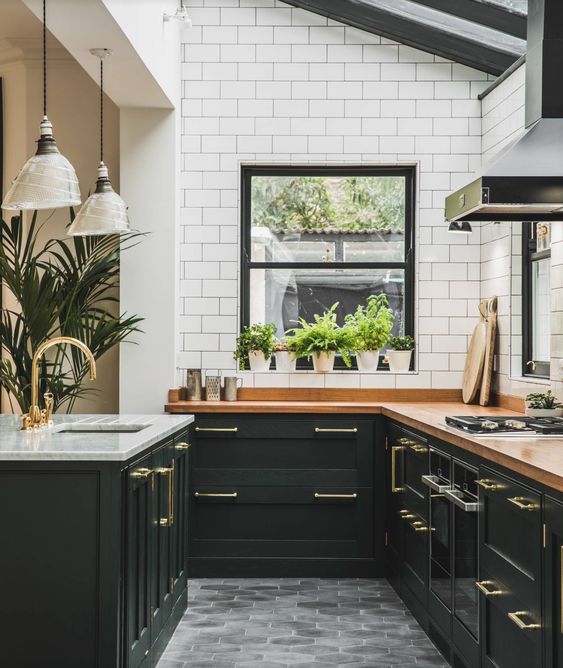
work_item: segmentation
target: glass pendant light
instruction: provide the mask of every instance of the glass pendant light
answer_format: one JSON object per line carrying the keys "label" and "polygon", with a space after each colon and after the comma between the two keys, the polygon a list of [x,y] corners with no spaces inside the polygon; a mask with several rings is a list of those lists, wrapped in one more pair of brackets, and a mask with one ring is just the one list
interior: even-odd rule
{"label": "glass pendant light", "polygon": [[11,186],[2,203],[2,208],[8,210],[33,210],[59,208],[79,205],[81,200],[78,180],[73,166],[59,151],[52,130],[52,126],[47,116],[47,64],[46,41],[46,0],[43,0],[43,119],[40,125],[40,138],[37,143],[37,153],[27,161]]}
{"label": "glass pendant light", "polygon": [[100,163],[98,169],[98,176],[95,192],[86,201],[67,232],[69,236],[90,236],[112,234],[120,234],[130,232],[130,228],[127,207],[123,199],[114,191],[109,178],[108,169],[103,160],[104,105],[103,88],[103,72],[104,58],[112,54],[110,49],[99,48],[89,50],[94,55],[100,58]]}

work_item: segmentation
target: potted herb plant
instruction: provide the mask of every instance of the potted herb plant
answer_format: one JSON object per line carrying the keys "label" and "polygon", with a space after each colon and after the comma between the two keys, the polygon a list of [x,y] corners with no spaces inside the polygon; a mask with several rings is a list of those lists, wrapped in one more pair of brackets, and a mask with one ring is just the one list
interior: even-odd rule
{"label": "potted herb plant", "polygon": [[393,314],[388,305],[388,300],[386,294],[370,295],[365,306],[359,305],[354,313],[347,315],[345,321],[350,333],[353,343],[353,349],[356,353],[356,357],[359,371],[369,372],[377,370],[380,350],[388,341],[392,330],[394,319]]}
{"label": "potted herb plant", "polygon": [[313,322],[309,323],[303,319],[299,320],[300,326],[289,330],[286,334],[286,342],[297,358],[304,357],[308,359],[313,358],[314,371],[325,373],[333,370],[336,352],[340,354],[347,366],[351,366],[350,354],[351,346],[351,336],[349,327],[340,327],[337,323],[336,309],[338,302],[322,315],[315,314]]}
{"label": "potted herb plant", "polygon": [[296,358],[295,354],[286,340],[277,340],[274,345],[274,353],[276,364],[276,370],[286,372],[291,372],[295,371],[296,365]]}
{"label": "potted herb plant", "polygon": [[412,353],[414,349],[415,343],[414,339],[410,336],[394,336],[389,341],[389,348],[387,352],[390,370],[391,372],[398,373],[408,372],[410,368]]}
{"label": "potted herb plant", "polygon": [[563,406],[552,393],[550,389],[545,393],[531,393],[525,396],[526,405],[525,414],[531,417],[563,417]]}
{"label": "potted herb plant", "polygon": [[244,370],[248,359],[250,366],[250,370],[256,372],[264,372],[269,370],[274,347],[276,327],[273,323],[268,323],[264,324],[255,324],[245,327],[237,339],[237,344],[234,356],[238,363],[240,370]]}

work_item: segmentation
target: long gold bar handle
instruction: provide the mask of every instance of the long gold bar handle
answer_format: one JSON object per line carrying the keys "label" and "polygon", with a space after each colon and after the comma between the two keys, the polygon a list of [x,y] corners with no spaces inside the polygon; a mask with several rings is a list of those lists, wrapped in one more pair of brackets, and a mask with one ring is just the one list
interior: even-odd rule
{"label": "long gold bar handle", "polygon": [[357,433],[358,431],[357,427],[351,428],[325,428],[315,427],[315,433]]}
{"label": "long gold bar handle", "polygon": [[315,492],[313,497],[316,499],[357,499],[358,496],[357,493],[345,494],[326,494]]}
{"label": "long gold bar handle", "polygon": [[150,476],[153,472],[151,469],[147,468],[140,468],[130,473],[131,477],[136,478],[146,478]]}
{"label": "long gold bar handle", "polygon": [[533,502],[527,501],[525,497],[513,497],[511,498],[507,498],[507,501],[518,507],[521,510],[532,511],[536,510],[540,507]]}
{"label": "long gold bar handle", "polygon": [[517,611],[508,613],[508,617],[522,630],[528,630],[537,629],[541,628],[541,625],[537,623],[527,623],[521,619],[521,615],[531,615],[526,611]]}
{"label": "long gold bar handle", "polygon": [[195,492],[193,497],[200,498],[204,497],[217,498],[237,498],[238,494],[237,492],[227,493],[205,493]]}
{"label": "long gold bar handle", "polygon": [[493,491],[498,489],[498,485],[493,482],[492,480],[486,479],[478,479],[476,480],[475,481],[475,485],[476,484],[488,491]]}
{"label": "long gold bar handle", "polygon": [[475,583],[476,587],[487,597],[492,596],[496,596],[504,594],[503,590],[497,589],[489,589],[489,587],[496,586],[494,582],[490,580],[483,580]]}
{"label": "long gold bar handle", "polygon": [[188,450],[191,446],[191,444],[186,442],[180,442],[175,445],[175,449],[181,451]]}
{"label": "long gold bar handle", "polygon": [[175,469],[174,465],[174,461],[172,461],[171,466],[167,468],[163,467],[155,469],[155,473],[157,473],[168,476],[168,516],[165,518],[160,518],[160,526],[169,527],[173,525],[174,521],[174,473]]}
{"label": "long gold bar handle", "polygon": [[403,446],[392,446],[391,451],[391,493],[399,493],[405,489],[397,486],[396,481],[396,456],[397,452],[403,450]]}
{"label": "long gold bar handle", "polygon": [[238,432],[238,427],[211,428],[200,427],[196,427],[195,430],[197,432],[221,432],[234,433]]}

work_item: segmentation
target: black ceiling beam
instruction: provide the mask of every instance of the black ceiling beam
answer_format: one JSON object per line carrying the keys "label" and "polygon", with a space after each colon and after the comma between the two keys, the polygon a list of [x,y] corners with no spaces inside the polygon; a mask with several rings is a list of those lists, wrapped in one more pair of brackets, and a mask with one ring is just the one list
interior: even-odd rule
{"label": "black ceiling beam", "polygon": [[418,4],[468,20],[513,36],[522,39],[526,39],[527,23],[526,15],[484,0],[410,0]]}
{"label": "black ceiling beam", "polygon": [[493,44],[477,43],[460,35],[456,35],[391,12],[359,0],[283,0],[287,4],[304,9],[343,23],[440,56],[494,75],[499,75],[511,65],[520,55],[496,48]]}

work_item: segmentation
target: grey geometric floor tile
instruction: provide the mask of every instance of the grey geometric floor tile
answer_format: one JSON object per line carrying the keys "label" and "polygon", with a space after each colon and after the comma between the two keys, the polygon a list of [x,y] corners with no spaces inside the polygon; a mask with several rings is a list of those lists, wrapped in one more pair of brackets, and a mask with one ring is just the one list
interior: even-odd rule
{"label": "grey geometric floor tile", "polygon": [[361,579],[208,579],[190,580],[188,589],[189,607],[156,668],[324,668],[368,666],[379,668],[421,668],[425,666],[448,668],[447,664],[386,581]]}

